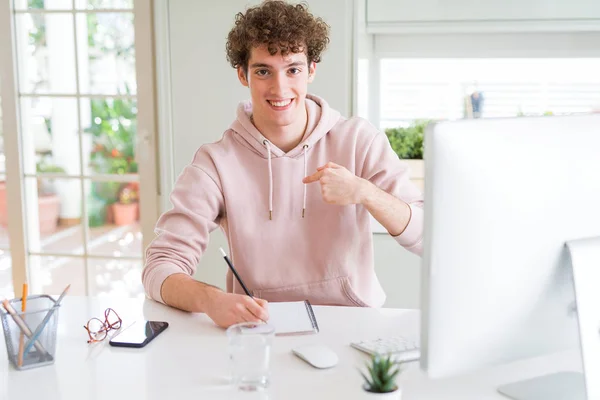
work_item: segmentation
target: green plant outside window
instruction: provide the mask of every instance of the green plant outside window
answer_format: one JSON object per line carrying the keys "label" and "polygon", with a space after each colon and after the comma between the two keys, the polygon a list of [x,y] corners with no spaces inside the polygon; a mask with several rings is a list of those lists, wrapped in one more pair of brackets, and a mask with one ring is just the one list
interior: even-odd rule
{"label": "green plant outside window", "polygon": [[[128,98],[119,98],[115,99],[91,99],[91,126],[84,131],[93,135],[92,144],[92,151],[90,155],[90,165],[96,174],[133,174],[138,172],[138,165],[135,159],[135,149],[137,129],[136,110],[135,100]],[[89,222],[90,226],[99,226],[105,224],[107,207],[116,202],[120,201],[121,193],[124,189],[130,190],[131,184],[116,182],[93,182],[90,203]]]}
{"label": "green plant outside window", "polygon": [[423,151],[424,133],[425,127],[432,121],[426,120],[417,120],[407,127],[389,128],[385,130],[385,132],[390,142],[392,148],[401,159],[423,159]]}

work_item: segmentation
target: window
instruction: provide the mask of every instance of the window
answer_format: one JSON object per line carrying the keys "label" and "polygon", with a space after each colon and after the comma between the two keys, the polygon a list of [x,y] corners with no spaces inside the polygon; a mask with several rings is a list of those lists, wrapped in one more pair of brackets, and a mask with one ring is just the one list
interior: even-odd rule
{"label": "window", "polygon": [[460,58],[428,59],[385,58],[380,61],[380,101],[379,114],[380,128],[405,126],[418,119],[458,119],[472,116],[485,118],[551,114],[555,115],[581,113],[600,112],[600,58],[559,59],[543,58],[530,59],[518,58],[474,59]]}
{"label": "window", "polygon": [[[0,149],[0,157],[6,151],[6,163],[10,166],[9,179],[22,182],[23,194],[17,190],[9,193],[23,202],[24,214],[20,226],[0,224],[0,296],[12,291],[11,256],[15,258],[12,268],[22,277],[28,277],[32,293],[60,293],[70,282],[72,294],[104,296],[111,295],[144,297],[140,276],[143,263],[143,241],[155,219],[152,214],[155,200],[146,201],[141,194],[141,181],[146,182],[147,193],[153,191],[156,172],[154,168],[141,168],[151,163],[150,157],[139,162],[137,149],[155,154],[150,139],[138,144],[137,136],[138,126],[148,132],[152,123],[148,106],[152,83],[145,76],[151,76],[151,66],[150,3],[142,2],[134,9],[132,0],[17,0],[0,3],[0,21],[9,15],[14,21],[14,44],[9,34],[0,36],[0,60],[8,60],[0,68],[15,65],[19,81],[15,83],[17,98],[13,105],[13,93],[3,91],[3,100],[12,102],[4,116],[20,128],[4,132],[13,147]],[[142,218],[139,204],[144,200],[150,217]],[[6,220],[7,210],[0,206],[0,221]],[[18,134],[21,145],[20,153],[14,149]],[[8,247],[9,231],[11,235],[10,253]]]}

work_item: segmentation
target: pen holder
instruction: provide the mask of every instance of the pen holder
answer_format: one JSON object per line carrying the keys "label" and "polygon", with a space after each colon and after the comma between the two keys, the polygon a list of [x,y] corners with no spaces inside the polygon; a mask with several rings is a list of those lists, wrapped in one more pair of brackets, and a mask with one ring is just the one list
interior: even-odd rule
{"label": "pen holder", "polygon": [[[26,312],[21,312],[21,299],[13,299],[8,302],[17,313],[17,317],[12,315],[0,305],[0,315],[5,338],[8,357],[11,364],[18,370],[23,370],[53,364],[55,360],[55,354],[59,309],[60,305],[56,305],[56,301],[52,297],[45,295],[34,295],[27,298]],[[23,332],[23,321],[30,333],[36,340],[30,342],[30,338]],[[19,324],[16,319],[22,320]],[[22,359],[21,366],[18,360]]]}

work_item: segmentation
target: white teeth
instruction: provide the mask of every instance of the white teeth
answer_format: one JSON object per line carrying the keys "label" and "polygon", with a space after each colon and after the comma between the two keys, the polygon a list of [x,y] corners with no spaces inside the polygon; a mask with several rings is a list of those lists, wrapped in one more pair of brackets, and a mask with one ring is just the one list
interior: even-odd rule
{"label": "white teeth", "polygon": [[291,98],[290,100],[280,101],[269,101],[273,106],[278,107],[284,107],[291,103]]}

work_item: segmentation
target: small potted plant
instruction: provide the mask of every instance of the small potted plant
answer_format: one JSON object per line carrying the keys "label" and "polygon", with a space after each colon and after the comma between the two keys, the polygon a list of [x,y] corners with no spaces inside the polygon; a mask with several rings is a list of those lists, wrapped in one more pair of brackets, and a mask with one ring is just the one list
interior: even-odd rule
{"label": "small potted plant", "polygon": [[401,400],[401,391],[396,383],[396,378],[400,371],[399,365],[390,359],[389,355],[387,358],[377,355],[372,356],[370,364],[367,364],[368,376],[361,371],[364,381],[363,389],[365,394],[365,399],[382,400]]}
{"label": "small potted plant", "polygon": [[126,185],[120,190],[118,201],[112,205],[114,221],[117,226],[133,224],[138,218],[138,209],[137,192],[130,185]]}
{"label": "small potted plant", "polygon": [[424,163],[423,159],[424,143],[424,133],[427,126],[432,121],[426,120],[417,120],[407,127],[387,128],[385,132],[392,148],[399,158],[403,160],[410,168],[410,178],[422,191],[424,188]]}

